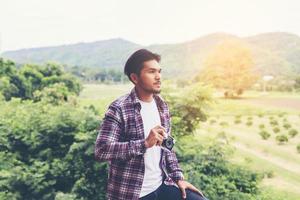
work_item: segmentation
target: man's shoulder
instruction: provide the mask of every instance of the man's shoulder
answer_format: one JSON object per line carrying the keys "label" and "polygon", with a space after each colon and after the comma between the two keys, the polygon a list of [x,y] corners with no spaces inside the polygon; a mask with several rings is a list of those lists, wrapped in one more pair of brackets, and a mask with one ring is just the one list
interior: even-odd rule
{"label": "man's shoulder", "polygon": [[117,109],[121,109],[121,110],[125,108],[126,107],[127,107],[132,104],[132,99],[131,101],[130,93],[129,93],[127,94],[126,94],[122,96],[119,97],[112,102],[109,107],[112,107]]}

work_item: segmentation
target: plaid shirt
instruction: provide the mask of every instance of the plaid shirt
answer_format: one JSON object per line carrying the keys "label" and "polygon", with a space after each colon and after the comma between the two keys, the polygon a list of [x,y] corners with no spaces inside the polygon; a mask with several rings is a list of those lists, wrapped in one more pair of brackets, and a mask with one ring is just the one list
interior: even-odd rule
{"label": "plaid shirt", "polygon": [[[119,98],[110,105],[101,124],[95,146],[95,159],[98,161],[109,161],[109,168],[107,192],[107,196],[109,200],[138,200],[144,177],[145,168],[144,157],[144,153],[146,152],[143,123],[140,111],[141,107],[134,87],[130,93]],[[180,168],[174,151],[169,152],[164,150],[162,150],[160,165],[164,178],[164,183],[168,185],[173,185],[177,186],[175,182],[183,179],[183,174]],[[167,105],[159,95],[153,95],[158,108],[161,120],[161,125],[165,128],[167,133],[170,133],[170,114]]]}

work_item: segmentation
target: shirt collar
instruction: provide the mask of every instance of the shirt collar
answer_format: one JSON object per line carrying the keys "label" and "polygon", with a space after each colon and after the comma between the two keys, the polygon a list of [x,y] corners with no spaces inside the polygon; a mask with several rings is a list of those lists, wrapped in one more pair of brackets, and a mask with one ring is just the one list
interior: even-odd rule
{"label": "shirt collar", "polygon": [[[138,98],[136,90],[136,87],[135,87],[131,90],[130,95],[131,99],[134,106],[138,106],[139,110],[141,109],[141,105]],[[163,110],[163,106],[164,102],[162,98],[158,95],[157,94],[153,94],[153,97],[156,102],[157,106],[162,110]]]}

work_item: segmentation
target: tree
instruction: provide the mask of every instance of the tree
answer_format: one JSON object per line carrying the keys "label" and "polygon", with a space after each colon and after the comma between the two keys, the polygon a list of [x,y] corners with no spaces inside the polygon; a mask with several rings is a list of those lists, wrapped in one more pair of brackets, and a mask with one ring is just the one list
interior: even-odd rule
{"label": "tree", "polygon": [[37,91],[41,91],[45,88],[50,88],[54,85],[62,83],[66,88],[66,94],[70,93],[71,94],[79,95],[82,88],[82,86],[78,79],[71,75],[64,72],[63,67],[60,65],[52,63],[48,63],[42,66],[38,65],[26,64],[19,69],[15,65],[12,61],[0,59],[0,93],[4,96],[5,100],[9,101],[12,97],[16,97],[24,99],[38,99],[33,95]]}
{"label": "tree", "polygon": [[226,89],[224,95],[231,98],[235,96],[239,96],[257,80],[257,76],[254,72],[254,65],[252,56],[250,50],[242,43],[236,40],[228,40],[217,46],[211,53],[207,58],[204,63],[204,69],[200,75],[196,77],[196,80],[200,80],[211,84],[218,88]]}

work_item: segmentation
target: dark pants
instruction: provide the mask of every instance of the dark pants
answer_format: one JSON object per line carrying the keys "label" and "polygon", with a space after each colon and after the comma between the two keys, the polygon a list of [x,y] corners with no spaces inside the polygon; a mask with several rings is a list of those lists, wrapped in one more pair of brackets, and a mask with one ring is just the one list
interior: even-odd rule
{"label": "dark pants", "polygon": [[[139,199],[142,200],[183,200],[181,190],[175,186],[170,186],[163,184],[158,188],[158,189],[151,193]],[[208,200],[207,198],[203,197],[202,198],[199,194],[188,189],[186,191],[186,199],[189,200]]]}

